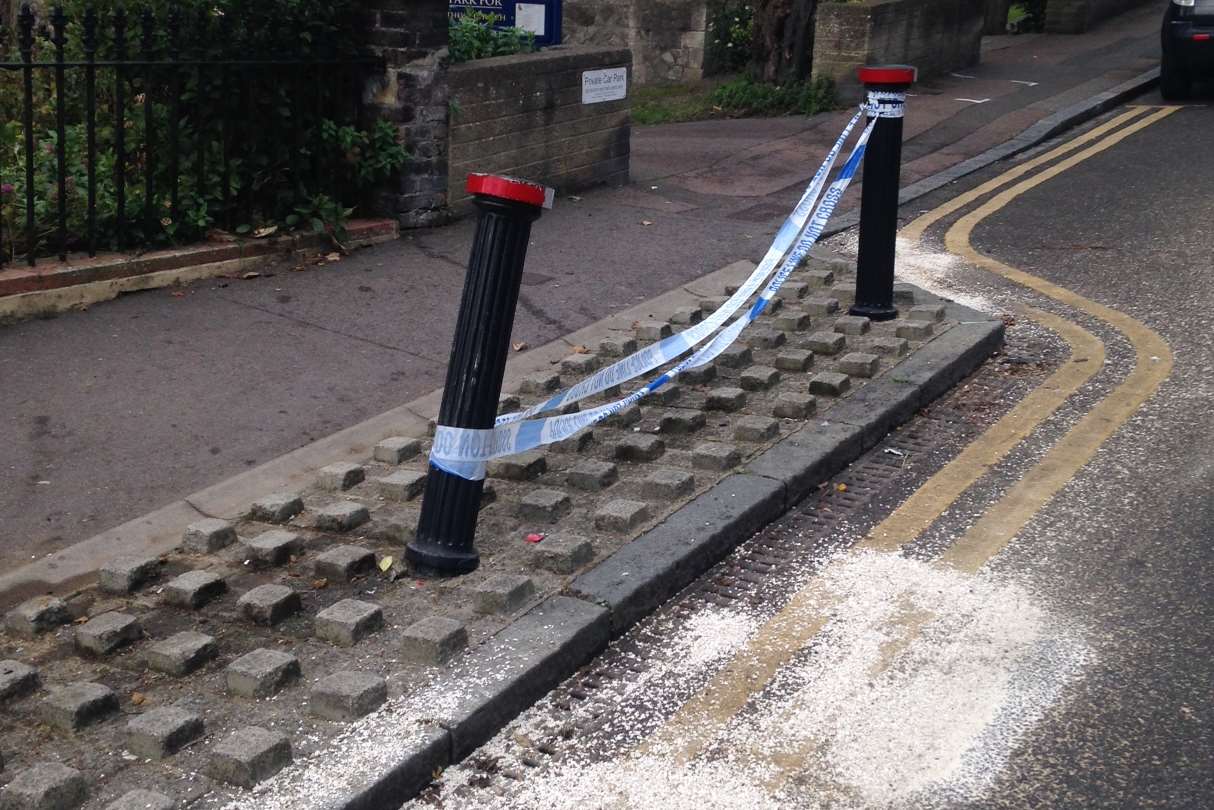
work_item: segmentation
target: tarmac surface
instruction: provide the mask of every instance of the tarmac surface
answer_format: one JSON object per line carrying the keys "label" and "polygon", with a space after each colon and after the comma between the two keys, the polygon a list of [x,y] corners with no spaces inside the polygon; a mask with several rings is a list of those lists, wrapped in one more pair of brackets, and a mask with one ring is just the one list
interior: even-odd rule
{"label": "tarmac surface", "polygon": [[[923,230],[923,243],[901,245],[899,273],[971,306],[1005,314],[1010,324],[1005,352],[728,559],[508,727],[407,807],[1099,807],[1204,808],[1214,793],[1214,705],[1210,651],[1214,642],[1214,483],[1208,302],[1214,301],[1210,197],[1195,179],[1214,169],[1204,141],[1214,124],[1209,97],[1175,110],[1122,108],[1087,128],[903,208],[904,235]],[[915,219],[960,197],[968,203],[932,222]],[[979,185],[1006,179],[997,195]],[[1134,104],[1163,106],[1156,93]]]}

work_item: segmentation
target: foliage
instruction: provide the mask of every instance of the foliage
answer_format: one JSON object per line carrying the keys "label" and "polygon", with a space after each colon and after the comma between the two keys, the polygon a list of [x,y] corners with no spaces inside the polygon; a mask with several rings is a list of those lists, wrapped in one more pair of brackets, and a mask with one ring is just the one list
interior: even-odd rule
{"label": "foliage", "polygon": [[709,7],[706,55],[705,62],[710,71],[715,74],[740,72],[750,62],[754,32],[753,23],[753,10],[749,0],[716,0]]}
{"label": "foliage", "polygon": [[[408,157],[393,126],[382,121],[367,130],[352,125],[358,68],[290,66],[249,68],[210,66],[204,69],[124,68],[120,83],[113,67],[96,70],[96,197],[98,248],[169,245],[199,239],[215,226],[243,232],[262,232],[276,224],[308,226],[313,215],[328,216],[326,232],[339,241],[351,209],[372,187],[402,166]],[[153,58],[226,60],[256,58],[350,60],[358,56],[349,20],[354,0],[125,0],[127,59],[141,58],[141,18],[146,10],[154,14]],[[25,154],[20,71],[0,71],[0,214],[3,218],[4,248],[10,256],[26,252]],[[33,98],[35,250],[42,254],[58,248],[55,72],[35,69]],[[69,249],[83,248],[87,227],[87,179],[85,71],[77,67],[65,70],[65,176]],[[84,59],[83,20],[87,7],[97,10],[98,60],[113,58],[115,0],[65,0],[67,61]],[[117,245],[117,96],[124,106],[126,244]],[[55,51],[46,19],[38,19],[34,32],[34,62],[53,60]],[[173,180],[169,143],[174,109],[177,113],[177,213],[171,216]],[[6,28],[1,41],[9,60],[17,60],[16,31]],[[175,47],[167,13],[173,7],[179,31]],[[144,124],[149,115],[156,141],[149,150]],[[149,175],[153,194],[150,219],[144,204]],[[225,154],[228,159],[228,196],[223,192]],[[318,204],[320,196],[342,204]],[[307,208],[307,221],[296,211]]]}
{"label": "foliage", "polygon": [[712,81],[661,85],[639,85],[630,89],[632,123],[642,126],[707,119],[719,114],[712,103],[712,93],[720,82]]}
{"label": "foliage", "polygon": [[735,117],[786,115],[790,114],[809,115],[834,108],[837,102],[833,82],[824,76],[810,81],[790,82],[782,84],[766,84],[745,76],[722,85],[713,92],[712,101],[725,113]]}
{"label": "foliage", "polygon": [[1009,30],[1018,33],[1040,32],[1044,30],[1046,18],[1046,0],[1026,0],[1013,4],[1009,10],[1008,19]]}
{"label": "foliage", "polygon": [[449,50],[451,60],[457,63],[497,56],[532,52],[536,50],[534,33],[516,27],[504,28],[494,28],[497,17],[491,13],[467,12],[449,24]]}

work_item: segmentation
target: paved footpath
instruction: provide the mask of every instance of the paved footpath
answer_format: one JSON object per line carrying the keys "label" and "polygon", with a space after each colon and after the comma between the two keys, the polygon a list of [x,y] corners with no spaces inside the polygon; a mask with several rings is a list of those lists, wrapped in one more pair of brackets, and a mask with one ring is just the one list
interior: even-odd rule
{"label": "paved footpath", "polygon": [[[245,281],[199,282],[183,290],[140,293],[50,320],[28,322],[0,330],[0,560],[7,568],[79,542],[417,397],[441,386],[473,223],[465,221],[447,228],[417,233],[329,266]],[[579,202],[563,198],[536,226],[513,339],[534,348],[740,259],[756,259],[840,125],[842,113],[803,119],[717,121],[639,129],[634,133],[633,186],[587,192]],[[1150,7],[1128,13],[1083,36],[990,38],[982,64],[965,72],[977,79],[945,77],[920,86],[907,114],[907,181],[968,157],[1081,99],[1114,86],[1154,66],[1158,10]],[[983,105],[956,99],[991,99]]]}

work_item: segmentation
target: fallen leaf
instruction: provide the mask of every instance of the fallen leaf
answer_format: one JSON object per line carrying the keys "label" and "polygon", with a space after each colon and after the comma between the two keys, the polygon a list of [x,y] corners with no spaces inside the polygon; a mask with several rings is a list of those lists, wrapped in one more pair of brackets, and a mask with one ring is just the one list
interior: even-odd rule
{"label": "fallen leaf", "polygon": [[138,692],[134,692],[131,696],[131,700],[132,704],[136,705],[140,705],[144,703],[146,699],[145,694]]}
{"label": "fallen leaf", "polygon": [[261,275],[259,272],[252,271],[243,273],[242,278],[247,280],[257,278]]}
{"label": "fallen leaf", "polygon": [[525,541],[529,543],[535,544],[540,542],[544,539],[546,535],[539,533],[530,533],[525,536]]}
{"label": "fallen leaf", "polygon": [[575,354],[587,354],[591,353],[590,349],[584,345],[578,345],[572,348]]}
{"label": "fallen leaf", "polygon": [[326,588],[329,584],[327,578],[320,578],[313,580],[311,584],[314,589],[319,590]]}
{"label": "fallen leaf", "polygon": [[651,226],[655,223],[654,222],[647,220],[642,220],[641,223],[644,226]]}
{"label": "fallen leaf", "polygon": [[337,252],[332,252],[325,255],[324,259],[329,262],[336,262],[341,260],[341,254]]}
{"label": "fallen leaf", "polygon": [[180,298],[185,297],[186,293],[182,291],[175,291],[170,293],[171,297]]}
{"label": "fallen leaf", "polygon": [[76,624],[84,624],[89,620],[89,616],[82,616],[75,619],[74,622]]}
{"label": "fallen leaf", "polygon": [[274,234],[278,229],[278,225],[272,225],[255,230],[252,234],[254,238],[262,238]]}
{"label": "fallen leaf", "polygon": [[836,491],[842,493],[847,492],[848,488],[846,484],[840,483],[835,486]]}
{"label": "fallen leaf", "polygon": [[524,341],[520,341],[522,342],[512,343],[512,347],[514,351],[519,352],[523,351],[529,348],[529,344]]}
{"label": "fallen leaf", "polygon": [[379,567],[382,572],[387,572],[391,567],[395,559],[391,556],[386,556],[379,561]]}

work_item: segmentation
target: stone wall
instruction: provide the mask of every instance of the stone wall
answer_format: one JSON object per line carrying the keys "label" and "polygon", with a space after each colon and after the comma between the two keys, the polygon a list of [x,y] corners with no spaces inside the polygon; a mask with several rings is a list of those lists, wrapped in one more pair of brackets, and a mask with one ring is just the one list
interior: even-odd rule
{"label": "stone wall", "polygon": [[630,145],[630,103],[627,99],[590,104],[583,104],[583,72],[623,66],[631,76],[631,51],[620,48],[559,46],[533,54],[497,57],[452,66],[448,71],[451,105],[449,196],[452,206],[467,207],[464,185],[469,172],[503,173],[546,184],[565,192],[603,183],[624,183],[628,180]]}
{"label": "stone wall", "polygon": [[707,0],[563,0],[563,35],[566,44],[624,47],[632,50],[635,82],[639,84],[690,81],[703,77],[707,13]]}
{"label": "stone wall", "polygon": [[368,81],[364,99],[366,119],[384,118],[396,123],[412,156],[396,182],[378,194],[374,204],[378,214],[395,217],[402,227],[420,227],[442,223],[449,217],[446,198],[448,167],[448,85],[447,80],[448,0],[367,0],[359,17],[370,47],[385,58],[386,72]]}
{"label": "stone wall", "polygon": [[1075,34],[1085,32],[1098,23],[1146,2],[1152,2],[1156,0],[1048,0],[1046,8],[1046,18],[1045,29],[1047,33]]}
{"label": "stone wall", "polygon": [[866,0],[856,3],[823,3],[819,5],[813,57],[813,75],[833,78],[848,101],[858,86],[854,69],[865,64],[907,64],[917,67],[921,78],[942,74],[976,63],[979,58],[982,33],[985,22],[985,6],[970,0]]}

